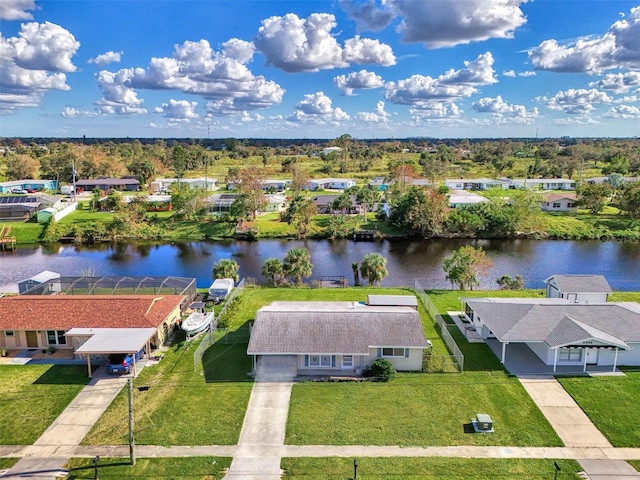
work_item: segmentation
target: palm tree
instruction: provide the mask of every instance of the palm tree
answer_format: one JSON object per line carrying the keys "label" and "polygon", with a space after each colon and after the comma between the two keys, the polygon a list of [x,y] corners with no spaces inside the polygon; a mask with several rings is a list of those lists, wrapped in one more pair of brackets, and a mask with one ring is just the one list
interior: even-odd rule
{"label": "palm tree", "polygon": [[388,271],[386,267],[386,258],[377,253],[372,253],[364,256],[361,263],[360,270],[362,277],[366,278],[368,282],[372,287],[378,284],[388,275]]}
{"label": "palm tree", "polygon": [[312,274],[313,265],[310,258],[310,252],[304,248],[295,248],[288,250],[285,256],[283,264],[283,270],[287,276],[291,277],[296,284],[301,284],[303,278],[308,277]]}
{"label": "palm tree", "polygon": [[283,265],[282,261],[276,258],[268,258],[263,264],[261,273],[264,278],[275,287],[281,284],[284,276]]}
{"label": "palm tree", "polygon": [[228,259],[222,259],[213,265],[213,278],[216,279],[226,278],[230,278],[237,282],[239,279],[239,265],[234,260]]}

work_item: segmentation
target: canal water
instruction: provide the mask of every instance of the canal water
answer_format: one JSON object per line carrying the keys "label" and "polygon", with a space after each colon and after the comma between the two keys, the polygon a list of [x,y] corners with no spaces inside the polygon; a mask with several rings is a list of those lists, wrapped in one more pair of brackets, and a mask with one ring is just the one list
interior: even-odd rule
{"label": "canal water", "polygon": [[482,240],[439,239],[435,240],[389,240],[370,242],[356,242],[349,240],[262,240],[253,242],[233,240],[154,244],[146,243],[101,244],[93,246],[56,245],[21,247],[13,252],[0,252],[0,291],[17,291],[17,282],[47,269],[69,276],[77,276],[90,272],[103,276],[157,276],[166,275],[196,277],[198,287],[210,286],[213,263],[224,258],[231,258],[240,264],[240,277],[254,277],[259,284],[262,280],[261,267],[266,259],[272,257],[282,259],[289,248],[304,247],[310,251],[314,266],[312,278],[323,276],[343,276],[352,284],[353,278],[351,263],[360,261],[367,253],[378,252],[386,258],[389,275],[382,281],[383,286],[412,286],[417,278],[426,288],[451,288],[442,267],[443,259],[460,246],[470,244],[484,249],[493,264],[488,276],[482,279],[480,288],[497,289],[496,279],[504,274],[524,276],[527,288],[542,288],[544,279],[555,273],[592,274],[604,274],[614,290],[629,291],[640,291],[640,243],[625,243],[590,241],[510,240]]}

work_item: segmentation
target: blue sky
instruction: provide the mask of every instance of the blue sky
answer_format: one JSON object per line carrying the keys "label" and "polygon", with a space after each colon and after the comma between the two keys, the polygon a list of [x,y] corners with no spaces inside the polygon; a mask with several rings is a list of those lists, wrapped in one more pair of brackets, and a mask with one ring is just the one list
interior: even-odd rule
{"label": "blue sky", "polygon": [[0,136],[91,137],[199,137],[332,138],[348,133],[357,138],[453,137],[560,137],[627,137],[640,135],[640,2],[615,1],[507,0],[346,0],[324,1],[110,0],[0,0]]}

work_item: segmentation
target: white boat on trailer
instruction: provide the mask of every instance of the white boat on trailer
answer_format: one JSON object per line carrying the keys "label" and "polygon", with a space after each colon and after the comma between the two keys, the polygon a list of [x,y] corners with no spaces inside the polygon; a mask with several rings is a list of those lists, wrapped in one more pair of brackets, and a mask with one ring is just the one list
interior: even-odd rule
{"label": "white boat on trailer", "polygon": [[206,330],[211,324],[214,318],[214,312],[201,312],[192,312],[182,323],[181,328],[186,332],[188,336],[194,336]]}
{"label": "white boat on trailer", "polygon": [[209,298],[215,300],[213,301],[217,303],[223,300],[233,290],[234,286],[234,280],[229,278],[224,278],[220,279],[215,279],[211,286],[209,288]]}

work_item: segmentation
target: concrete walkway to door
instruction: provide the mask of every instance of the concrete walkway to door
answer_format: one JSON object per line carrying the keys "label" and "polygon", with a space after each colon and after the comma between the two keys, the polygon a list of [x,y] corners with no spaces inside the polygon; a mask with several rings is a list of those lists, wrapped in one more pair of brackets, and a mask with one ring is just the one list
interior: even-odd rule
{"label": "concrete walkway to door", "polygon": [[40,480],[56,479],[61,472],[68,458],[55,455],[57,451],[78,445],[125,385],[128,379],[108,375],[104,367],[100,367],[93,375],[92,379],[31,447],[25,447],[25,454],[2,478],[36,478]]}
{"label": "concrete walkway to door", "polygon": [[251,394],[240,435],[237,452],[233,459],[229,472],[224,478],[228,480],[280,480],[281,476],[280,462],[281,458],[281,448],[284,444],[286,425],[293,380],[297,372],[297,356],[261,356],[258,360],[255,382]]}
{"label": "concrete walkway to door", "polygon": [[[520,382],[567,447],[590,448],[612,448],[611,444],[595,426],[583,411],[553,376],[534,376],[518,375]],[[640,474],[627,463],[620,460],[594,460],[580,459],[579,462],[591,479],[606,480],[612,480],[620,478],[640,478]]]}

